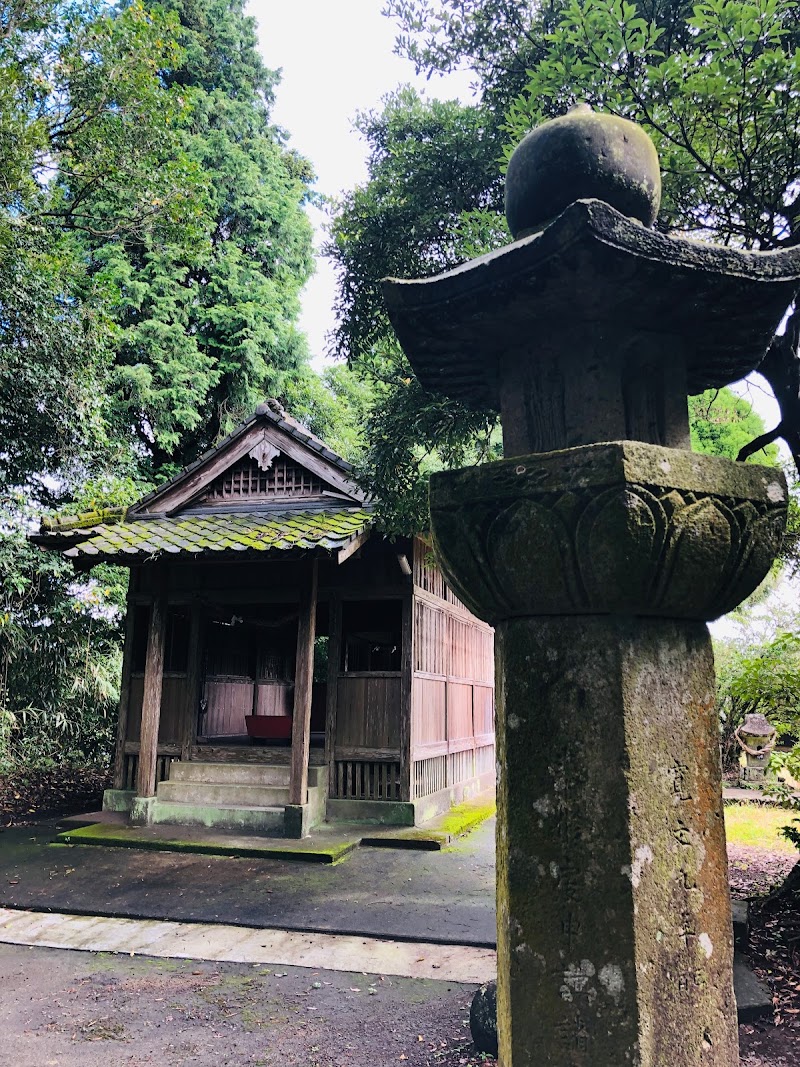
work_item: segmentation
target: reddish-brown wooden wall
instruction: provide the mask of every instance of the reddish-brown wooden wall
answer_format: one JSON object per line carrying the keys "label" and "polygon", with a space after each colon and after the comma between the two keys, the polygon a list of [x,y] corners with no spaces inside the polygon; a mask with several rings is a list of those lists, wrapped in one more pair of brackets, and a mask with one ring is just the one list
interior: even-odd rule
{"label": "reddish-brown wooden wall", "polygon": [[414,796],[423,796],[484,773],[494,766],[494,662],[492,629],[472,615],[446,585],[441,573],[431,560],[429,547],[419,538],[414,543],[414,576],[411,720],[411,759],[414,770]]}

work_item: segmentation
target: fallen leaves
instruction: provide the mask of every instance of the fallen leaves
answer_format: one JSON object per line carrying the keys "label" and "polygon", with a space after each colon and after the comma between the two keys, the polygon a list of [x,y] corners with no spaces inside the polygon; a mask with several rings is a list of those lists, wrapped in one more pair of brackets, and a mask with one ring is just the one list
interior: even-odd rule
{"label": "fallen leaves", "polygon": [[111,787],[111,776],[107,771],[90,768],[55,767],[41,770],[27,769],[0,775],[0,826],[23,825],[32,821],[32,817],[96,810],[100,807],[103,789]]}

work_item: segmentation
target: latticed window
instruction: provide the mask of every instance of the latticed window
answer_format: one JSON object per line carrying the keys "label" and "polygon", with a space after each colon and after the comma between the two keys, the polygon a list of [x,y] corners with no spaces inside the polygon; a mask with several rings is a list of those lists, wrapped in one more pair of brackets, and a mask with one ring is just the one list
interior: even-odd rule
{"label": "latticed window", "polygon": [[305,468],[281,455],[276,458],[265,472],[256,460],[246,457],[211,483],[203,502],[210,503],[231,502],[241,500],[318,496],[322,494],[324,483]]}

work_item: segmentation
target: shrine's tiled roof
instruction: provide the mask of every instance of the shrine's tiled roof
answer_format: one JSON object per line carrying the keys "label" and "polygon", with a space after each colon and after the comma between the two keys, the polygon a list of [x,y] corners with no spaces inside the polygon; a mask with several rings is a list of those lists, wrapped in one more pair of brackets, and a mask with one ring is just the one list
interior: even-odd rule
{"label": "shrine's tiled roof", "polygon": [[348,508],[244,512],[127,519],[123,509],[94,512],[68,519],[46,520],[35,540],[52,548],[60,549],[66,557],[92,563],[107,561],[124,564],[145,562],[163,556],[211,556],[244,553],[278,553],[292,551],[322,550],[338,554],[372,526],[373,517],[369,508]]}

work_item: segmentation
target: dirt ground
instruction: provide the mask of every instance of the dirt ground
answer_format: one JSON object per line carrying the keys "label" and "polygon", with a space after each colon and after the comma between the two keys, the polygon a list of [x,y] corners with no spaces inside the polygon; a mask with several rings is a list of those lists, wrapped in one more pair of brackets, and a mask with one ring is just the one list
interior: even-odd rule
{"label": "dirt ground", "polygon": [[[496,1061],[476,1053],[469,1038],[468,1015],[473,989],[457,984],[300,968],[153,960],[0,944],[0,1067],[230,1067],[234,1065],[272,1067],[484,1067]],[[743,846],[729,846],[732,895],[757,899],[751,910],[751,965],[773,991],[774,1017],[763,1024],[740,1027],[741,1067],[796,1067],[800,1060],[800,893],[772,902],[768,892],[786,876],[796,857]],[[35,827],[44,810],[55,811],[71,783],[59,781],[50,791],[39,781],[20,784],[0,780],[0,824]],[[142,854],[116,859],[116,885],[124,867],[127,880],[149,899],[162,879],[172,886],[175,864],[190,867],[197,858]],[[482,914],[478,904],[489,891],[483,853],[472,844],[458,860],[459,877],[470,904],[461,918],[471,929]],[[441,887],[429,855],[414,856],[415,874],[428,894],[412,891],[413,910],[428,909],[441,921]],[[354,900],[361,913],[374,913],[381,905],[396,915],[407,914],[409,894],[387,901],[385,884],[375,898]],[[14,868],[7,871],[6,903],[36,907],[47,906],[33,899],[10,900],[26,885]],[[91,884],[105,884],[98,857],[82,855]],[[263,885],[263,901],[280,895],[281,878],[273,871]],[[148,866],[155,884],[131,876],[127,866],[140,860]],[[212,888],[230,899],[228,882],[209,888],[208,911],[217,908]],[[313,897],[311,872],[304,872],[304,898]],[[102,787],[99,779],[85,782],[87,793]],[[0,843],[8,847],[13,831],[6,831]],[[64,870],[77,878],[80,871],[69,865]],[[207,880],[215,871],[204,860]],[[405,868],[414,866],[410,857],[402,857]],[[472,839],[490,836],[485,828]],[[352,878],[354,867],[340,872]]]}
{"label": "dirt ground", "polygon": [[137,1067],[158,1063],[159,1067],[245,1067],[381,1067],[392,1064],[425,1067],[482,1062],[465,1055],[469,1043],[468,1016],[472,988],[440,982],[298,968],[164,961],[0,944],[0,1033],[0,1064],[7,1067]]}

